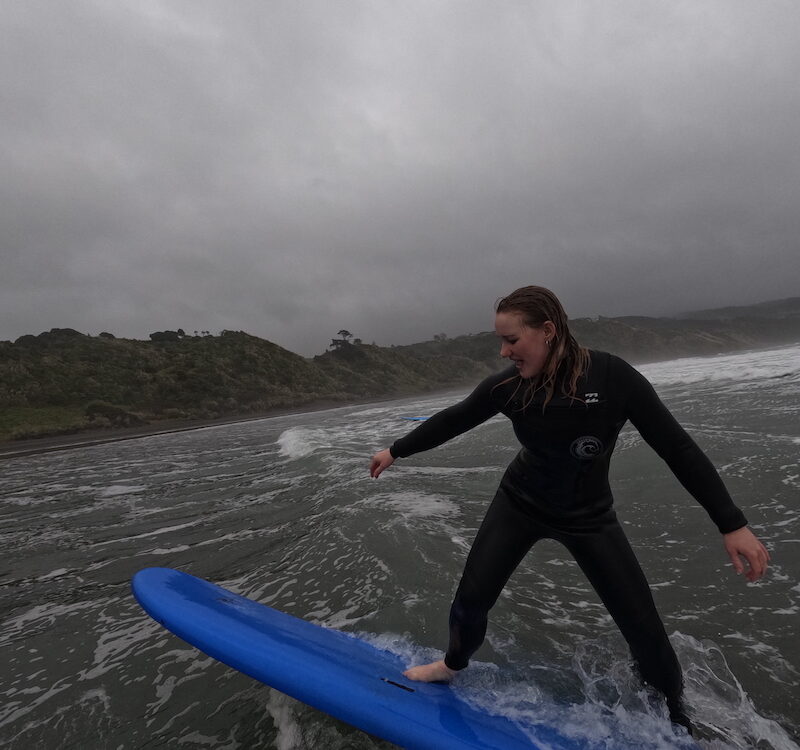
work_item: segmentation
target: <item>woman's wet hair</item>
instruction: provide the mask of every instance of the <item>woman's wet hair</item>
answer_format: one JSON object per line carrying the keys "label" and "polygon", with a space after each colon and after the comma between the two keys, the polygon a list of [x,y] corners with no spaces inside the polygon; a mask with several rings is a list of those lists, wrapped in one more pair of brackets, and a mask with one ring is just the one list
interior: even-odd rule
{"label": "woman's wet hair", "polygon": [[588,350],[580,346],[570,332],[566,313],[556,295],[547,288],[536,286],[525,286],[496,301],[496,313],[519,313],[524,325],[533,328],[541,328],[548,320],[555,326],[555,332],[549,343],[549,351],[541,373],[530,382],[523,399],[523,409],[529,405],[538,390],[543,389],[545,393],[543,408],[547,406],[558,387],[563,395],[573,400],[582,400],[577,395],[577,384],[579,379],[588,369],[590,360]]}

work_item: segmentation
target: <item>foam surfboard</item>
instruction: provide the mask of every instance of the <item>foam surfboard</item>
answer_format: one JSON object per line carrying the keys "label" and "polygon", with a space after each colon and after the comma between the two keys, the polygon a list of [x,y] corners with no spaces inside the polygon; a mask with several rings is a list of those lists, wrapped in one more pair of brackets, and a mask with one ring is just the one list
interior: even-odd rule
{"label": "foam surfboard", "polygon": [[288,695],[371,734],[407,748],[438,750],[488,749],[523,750],[548,747],[577,748],[547,727],[522,727],[506,717],[490,715],[466,703],[447,685],[412,682],[401,676],[406,666],[399,656],[376,647],[348,633],[318,626],[258,603],[186,573],[166,568],[148,568],[136,573],[132,585],[133,593],[144,610],[168,630],[212,657]]}
{"label": "foam surfboard", "polygon": [[[493,715],[464,701],[449,685],[412,682],[401,675],[407,664],[396,654],[383,650],[352,634],[319,626],[250,600],[214,584],[181,571],[165,568],[148,568],[138,572],[131,583],[134,596],[145,611],[168,630],[205,653],[239,671],[298,700],[369,733],[411,750],[578,750],[592,745],[563,736],[558,730],[530,719],[520,723],[502,715]],[[645,744],[623,741],[614,743],[615,750],[640,750]],[[674,746],[696,747],[687,737]]]}

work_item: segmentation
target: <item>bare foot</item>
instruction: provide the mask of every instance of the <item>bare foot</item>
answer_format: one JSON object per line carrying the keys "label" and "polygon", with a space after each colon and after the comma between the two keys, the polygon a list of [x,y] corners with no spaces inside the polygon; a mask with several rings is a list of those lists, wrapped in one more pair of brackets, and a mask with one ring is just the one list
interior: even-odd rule
{"label": "bare foot", "polygon": [[410,668],[402,674],[410,680],[426,682],[450,682],[455,676],[458,671],[448,668],[442,660],[425,665],[422,665]]}

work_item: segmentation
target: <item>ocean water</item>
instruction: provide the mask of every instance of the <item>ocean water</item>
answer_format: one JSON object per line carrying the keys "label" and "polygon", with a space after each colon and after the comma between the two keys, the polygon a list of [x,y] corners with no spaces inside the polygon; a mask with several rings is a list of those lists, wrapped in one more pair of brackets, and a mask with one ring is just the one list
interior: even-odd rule
{"label": "ocean water", "polygon": [[[397,463],[378,480],[368,478],[369,456],[415,426],[402,417],[429,414],[462,396],[456,393],[280,417],[0,461],[0,744],[9,748],[198,748],[359,749],[391,747],[225,667],[174,637],[144,615],[130,594],[130,578],[147,565],[180,568],[307,620],[353,632],[402,655],[410,665],[438,657],[447,640],[447,612],[467,551],[501,474],[518,449],[508,422],[500,416],[438,449]],[[731,492],[774,557],[764,581],[752,585],[734,574],[714,526],[635,431],[627,427],[619,440],[612,473],[616,507],[654,590],[654,595],[685,672],[688,702],[704,748],[796,749],[800,740],[800,346],[666,362],[640,368],[719,468]],[[612,748],[623,739],[656,749],[675,742],[664,712],[634,680],[623,640],[577,567],[555,542],[542,542],[522,563],[493,611],[487,642],[453,687],[466,699],[506,714],[555,726],[583,748]]]}

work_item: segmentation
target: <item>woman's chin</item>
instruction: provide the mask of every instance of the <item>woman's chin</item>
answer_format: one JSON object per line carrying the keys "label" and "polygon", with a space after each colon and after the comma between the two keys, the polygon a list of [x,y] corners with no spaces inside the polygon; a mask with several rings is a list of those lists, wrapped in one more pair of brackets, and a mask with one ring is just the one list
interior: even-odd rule
{"label": "woman's chin", "polygon": [[535,378],[540,374],[540,370],[532,366],[525,364],[521,365],[523,366],[518,366],[517,369],[518,374],[524,379],[530,379]]}

